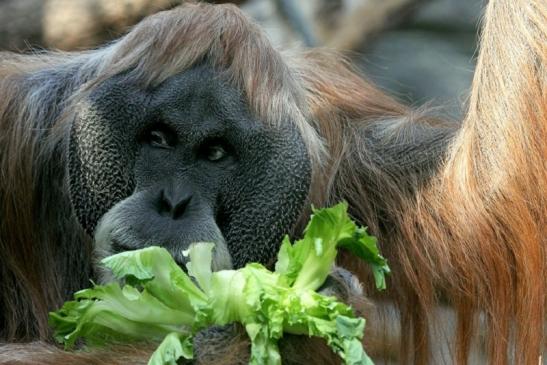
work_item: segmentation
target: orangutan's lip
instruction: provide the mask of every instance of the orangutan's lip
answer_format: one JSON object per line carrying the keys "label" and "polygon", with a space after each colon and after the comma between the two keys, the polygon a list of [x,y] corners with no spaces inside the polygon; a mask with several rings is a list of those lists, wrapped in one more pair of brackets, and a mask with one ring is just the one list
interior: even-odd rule
{"label": "orangutan's lip", "polygon": [[129,247],[128,247],[122,244],[117,240],[113,238],[111,240],[111,249],[113,254],[116,254],[129,251],[133,251],[137,249]]}
{"label": "orangutan's lip", "polygon": [[[134,251],[138,250],[138,248],[128,247],[122,244],[117,240],[113,238],[112,240],[111,238],[111,250],[112,255],[130,251]],[[174,260],[179,267],[187,274],[186,261],[182,262],[180,261],[175,257],[173,257]]]}

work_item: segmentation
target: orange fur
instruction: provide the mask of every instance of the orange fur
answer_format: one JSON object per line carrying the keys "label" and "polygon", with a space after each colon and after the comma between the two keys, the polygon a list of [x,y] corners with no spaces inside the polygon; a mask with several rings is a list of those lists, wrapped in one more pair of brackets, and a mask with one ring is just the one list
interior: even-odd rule
{"label": "orange fur", "polygon": [[[547,5],[544,0],[490,0],[486,13],[479,58],[466,118],[460,127],[401,105],[368,83],[341,57],[323,49],[283,54],[273,50],[258,28],[249,22],[235,7],[191,4],[148,18],[125,37],[110,46],[88,53],[28,56],[0,55],[0,212],[5,221],[0,223],[0,290],[15,290],[18,294],[0,302],[10,316],[2,335],[9,340],[47,339],[46,313],[60,304],[63,296],[55,269],[48,266],[54,235],[34,236],[32,211],[40,202],[33,201],[34,170],[48,150],[57,144],[60,133],[32,134],[40,117],[61,131],[70,123],[73,103],[110,76],[125,71],[145,87],[152,86],[204,59],[230,76],[233,83],[245,92],[251,111],[268,123],[295,122],[305,138],[314,164],[314,177],[309,200],[318,206],[346,199],[350,204],[351,214],[376,233],[393,270],[385,296],[367,291],[377,301],[378,318],[370,318],[378,337],[387,330],[381,316],[385,301],[395,303],[400,321],[399,362],[423,364],[435,358],[435,328],[444,325],[436,312],[440,305],[449,305],[457,314],[448,358],[460,365],[469,362],[471,352],[484,348],[491,364],[536,364],[546,345],[547,207]],[[81,76],[65,96],[70,102],[62,107],[39,105],[39,91],[24,88],[25,77],[45,68],[79,63]],[[340,261],[370,284],[367,269],[347,255]],[[11,344],[0,351],[4,359],[22,348]],[[374,145],[368,144],[364,134],[382,130]],[[396,151],[397,158],[388,158],[399,145],[412,146],[408,154]],[[36,252],[35,247],[43,237],[46,249]],[[46,144],[39,144],[39,136],[46,137]],[[238,342],[237,351],[247,346]]]}

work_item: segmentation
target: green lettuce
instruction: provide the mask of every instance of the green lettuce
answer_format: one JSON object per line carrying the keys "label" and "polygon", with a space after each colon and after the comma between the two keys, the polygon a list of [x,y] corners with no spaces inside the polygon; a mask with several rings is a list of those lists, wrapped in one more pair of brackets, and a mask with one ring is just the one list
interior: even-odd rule
{"label": "green lettuce", "polygon": [[352,308],[333,297],[325,296],[316,292],[326,280],[334,264],[338,248],[344,248],[371,264],[377,288],[385,289],[385,276],[389,271],[386,261],[379,253],[375,238],[367,234],[365,229],[357,226],[347,215],[347,203],[341,203],[331,208],[314,210],[302,239],[293,243],[285,236],[280,249],[274,273],[258,263],[249,263],[242,269],[211,272],[213,243],[195,243],[184,253],[189,259],[186,275],[164,248],[154,247],[122,253],[105,258],[102,262],[119,281],[79,291],[74,296],[74,301],[67,302],[58,311],[50,313],[50,321],[56,340],[64,344],[66,349],[74,348],[77,339],[84,339],[86,346],[103,346],[118,342],[137,341],[156,341],[161,343],[149,360],[150,365],[176,364],[178,358],[192,359],[193,355],[193,336],[198,331],[213,325],[222,325],[238,322],[243,325],[251,341],[251,364],[281,364],[277,343],[284,333],[322,337],[346,364],[373,364],[361,345],[366,320],[356,317]]}

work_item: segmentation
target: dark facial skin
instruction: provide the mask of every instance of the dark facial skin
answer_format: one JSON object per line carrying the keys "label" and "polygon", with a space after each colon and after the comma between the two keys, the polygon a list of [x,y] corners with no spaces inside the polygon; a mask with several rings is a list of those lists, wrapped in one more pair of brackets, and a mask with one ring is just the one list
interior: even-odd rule
{"label": "dark facial skin", "polygon": [[144,90],[128,81],[121,75],[108,80],[80,104],[81,108],[72,128],[69,149],[69,173],[72,204],[81,223],[88,232],[95,235],[97,246],[104,254],[156,245],[166,247],[180,264],[184,262],[183,252],[191,242],[211,241],[216,243],[216,268],[239,267],[250,261],[269,263],[274,258],[283,235],[290,230],[303,206],[310,183],[310,165],[304,144],[296,129],[289,120],[280,128],[269,127],[250,113],[240,92],[226,83],[219,74],[206,67],[199,67],[171,78],[153,90]]}

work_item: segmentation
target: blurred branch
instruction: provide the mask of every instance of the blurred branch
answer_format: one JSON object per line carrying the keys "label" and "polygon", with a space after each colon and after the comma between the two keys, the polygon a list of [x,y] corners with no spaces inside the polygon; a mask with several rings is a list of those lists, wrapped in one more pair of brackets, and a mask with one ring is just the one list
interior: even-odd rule
{"label": "blurred branch", "polygon": [[312,46],[325,46],[338,49],[355,49],[361,47],[364,41],[387,27],[392,26],[405,19],[412,9],[418,4],[429,0],[308,0],[304,1],[286,0],[249,0],[242,8],[261,24],[276,45],[284,47],[297,45]]}
{"label": "blurred branch", "polygon": [[[146,16],[162,10],[169,9],[186,1],[184,0],[39,0],[0,0],[0,49],[23,50],[36,46],[66,50],[81,49],[95,47],[124,33],[128,27],[136,23]],[[244,1],[240,0],[231,2],[240,3]]]}
{"label": "blurred branch", "polygon": [[342,9],[334,20],[327,22],[319,23],[318,32],[325,45],[337,49],[354,49],[360,46],[369,38],[389,26],[393,26],[398,22],[403,20],[413,7],[424,0],[364,0],[359,2],[348,2],[352,4]]}
{"label": "blurred branch", "polygon": [[[56,48],[63,50],[86,49],[98,46],[125,33],[128,28],[146,16],[162,10],[169,9],[186,1],[182,0],[0,0],[0,49],[25,50],[34,47]],[[407,10],[417,3],[428,0],[308,0],[304,1],[288,0],[217,0],[209,2],[221,2],[245,3],[242,7],[263,26],[277,45],[286,46],[301,44],[308,46],[326,46],[339,49],[354,49],[360,47],[366,39],[405,17]]]}

